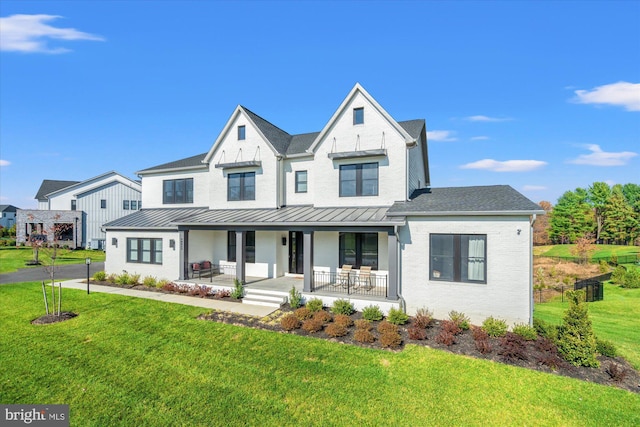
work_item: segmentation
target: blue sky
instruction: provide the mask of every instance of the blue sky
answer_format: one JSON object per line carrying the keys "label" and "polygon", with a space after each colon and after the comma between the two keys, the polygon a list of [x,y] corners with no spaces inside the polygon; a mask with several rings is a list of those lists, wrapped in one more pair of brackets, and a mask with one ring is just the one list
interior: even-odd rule
{"label": "blue sky", "polygon": [[138,170],[207,151],[239,103],[292,134],[320,131],[357,81],[397,120],[426,118],[433,187],[509,184],[534,201],[555,201],[564,191],[596,182],[640,183],[640,1],[491,2],[299,2],[129,1],[3,1],[0,11],[0,203],[26,208],[37,206],[34,197],[43,179],[83,180],[114,170],[133,178]]}

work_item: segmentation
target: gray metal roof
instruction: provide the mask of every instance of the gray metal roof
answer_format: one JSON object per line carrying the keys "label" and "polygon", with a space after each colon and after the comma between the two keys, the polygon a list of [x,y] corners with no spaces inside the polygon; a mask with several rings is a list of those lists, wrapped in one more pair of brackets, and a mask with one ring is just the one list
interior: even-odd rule
{"label": "gray metal roof", "polygon": [[170,169],[178,169],[201,166],[203,167],[206,166],[202,163],[207,153],[203,153],[197,155],[166,163],[156,166],[141,170],[137,172],[138,174],[156,171]]}
{"label": "gray metal roof", "polygon": [[545,212],[539,206],[508,185],[496,185],[492,186],[450,187],[415,190],[410,201],[402,202],[396,202],[388,211],[388,216],[401,216],[414,214],[419,215],[465,214],[469,215],[480,214],[536,214]]}
{"label": "gray metal roof", "polygon": [[125,216],[104,224],[103,228],[116,229],[175,229],[174,221],[207,211],[207,208],[159,208],[157,209],[143,209],[129,215]]}
{"label": "gray metal roof", "polygon": [[43,180],[43,181],[34,199],[41,200],[46,199],[46,195],[60,190],[73,185],[80,183],[82,181],[75,181],[53,180]]}

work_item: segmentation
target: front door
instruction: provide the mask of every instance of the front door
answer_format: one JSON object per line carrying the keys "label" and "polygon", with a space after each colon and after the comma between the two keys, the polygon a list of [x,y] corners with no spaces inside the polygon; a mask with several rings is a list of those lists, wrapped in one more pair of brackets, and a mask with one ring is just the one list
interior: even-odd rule
{"label": "front door", "polygon": [[303,232],[297,231],[289,231],[289,273],[304,274],[303,265]]}

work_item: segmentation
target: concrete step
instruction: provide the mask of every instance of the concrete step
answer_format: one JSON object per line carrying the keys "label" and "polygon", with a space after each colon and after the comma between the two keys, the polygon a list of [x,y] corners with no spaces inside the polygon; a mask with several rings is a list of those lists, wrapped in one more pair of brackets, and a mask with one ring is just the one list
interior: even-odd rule
{"label": "concrete step", "polygon": [[287,301],[287,294],[282,292],[276,291],[249,289],[245,289],[245,295],[241,301],[245,304],[259,305],[264,306],[278,308]]}

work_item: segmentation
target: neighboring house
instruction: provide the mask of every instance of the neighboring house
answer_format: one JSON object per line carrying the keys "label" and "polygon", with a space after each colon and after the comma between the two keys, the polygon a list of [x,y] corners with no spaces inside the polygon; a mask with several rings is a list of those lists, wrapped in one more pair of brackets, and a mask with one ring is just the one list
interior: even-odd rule
{"label": "neighboring house", "polygon": [[[47,241],[53,239],[56,243],[74,248],[89,247],[96,249],[103,249],[105,245],[105,233],[102,228],[103,224],[141,209],[141,184],[113,171],[82,181],[44,180],[35,197],[38,201],[38,209],[30,210],[17,210],[17,243],[27,243],[36,236],[47,235]],[[55,239],[51,236],[53,229],[56,234]]]}
{"label": "neighboring house", "polygon": [[144,209],[104,225],[108,235],[106,273],[128,272],[185,282],[192,281],[191,263],[208,260],[257,290],[262,284],[255,279],[300,276],[304,297],[320,297],[328,304],[338,298],[349,298],[359,308],[375,303],[386,310],[395,305],[411,313],[424,306],[443,319],[451,309],[463,312],[479,323],[491,314],[511,322],[530,322],[532,318],[532,225],[541,208],[508,186],[430,188],[430,180],[425,120],[396,121],[357,83],[320,132],[290,135],[244,107],[238,105],[208,152],[139,171]]}
{"label": "neighboring house", "polygon": [[11,228],[15,225],[16,217],[16,212],[18,208],[12,205],[0,205],[0,210],[1,214],[0,221],[0,226],[3,228]]}

